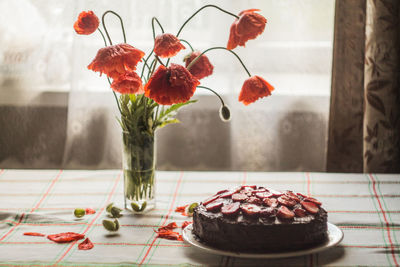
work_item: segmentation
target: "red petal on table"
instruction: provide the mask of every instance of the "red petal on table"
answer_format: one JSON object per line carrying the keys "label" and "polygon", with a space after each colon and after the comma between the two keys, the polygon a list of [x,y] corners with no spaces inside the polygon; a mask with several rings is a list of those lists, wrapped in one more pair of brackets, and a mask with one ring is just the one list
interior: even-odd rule
{"label": "red petal on table", "polygon": [[181,206],[176,208],[175,211],[176,212],[185,212],[186,207],[190,205],[189,204],[187,205]]}
{"label": "red petal on table", "polygon": [[316,214],[319,210],[318,206],[312,202],[304,201],[302,201],[301,204],[304,208],[305,209],[310,213],[312,214]]}
{"label": "red petal on table", "polygon": [[26,232],[24,233],[23,234],[23,235],[30,236],[39,236],[43,237],[47,235],[44,234],[35,232]]}
{"label": "red petal on table", "polygon": [[167,231],[165,232],[159,232],[157,236],[158,238],[162,238],[172,240],[183,241],[182,235],[179,234],[179,233],[172,231]]}
{"label": "red petal on table", "polygon": [[94,214],[97,212],[95,210],[90,208],[86,208],[85,211],[86,215]]}
{"label": "red petal on table", "polygon": [[308,197],[303,200],[306,201],[312,202],[317,205],[319,206],[323,204],[322,203],[316,199],[311,197]]}
{"label": "red petal on table", "polygon": [[164,226],[158,228],[158,232],[159,231],[171,230],[174,229],[178,227],[176,223],[174,222],[169,223],[168,225]]}
{"label": "red petal on table", "polygon": [[57,243],[66,243],[82,239],[86,236],[85,235],[72,232],[65,232],[67,233],[62,233],[50,235],[47,236],[48,239]]}
{"label": "red petal on table", "polygon": [[203,201],[203,205],[205,206],[210,203],[219,198],[220,197],[219,195],[215,195],[215,196],[210,197]]}
{"label": "red petal on table", "polygon": [[192,222],[190,221],[184,221],[181,227],[183,229],[190,224],[192,224]]}
{"label": "red petal on table", "polygon": [[285,206],[281,206],[278,211],[277,213],[277,217],[279,217],[281,219],[291,219],[295,217],[295,214],[290,210],[286,207]]}
{"label": "red petal on table", "polygon": [[78,245],[78,249],[81,250],[89,250],[93,248],[94,247],[93,243],[88,239],[90,238],[86,238],[85,240]]}

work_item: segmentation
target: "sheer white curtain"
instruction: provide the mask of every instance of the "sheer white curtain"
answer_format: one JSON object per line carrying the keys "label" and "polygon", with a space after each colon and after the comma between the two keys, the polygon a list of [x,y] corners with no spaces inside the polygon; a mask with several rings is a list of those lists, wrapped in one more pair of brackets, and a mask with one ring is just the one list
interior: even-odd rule
{"label": "sheer white curtain", "polygon": [[[229,170],[324,170],[326,128],[329,100],[333,26],[334,1],[328,0],[245,0],[221,0],[214,4],[236,14],[245,9],[259,8],[268,21],[265,32],[255,40],[248,41],[245,48],[240,47],[235,50],[242,58],[252,74],[262,76],[277,88],[271,97],[261,100],[247,107],[237,101],[238,94],[247,75],[235,58],[231,54],[220,50],[212,51],[207,55],[214,66],[214,75],[201,80],[202,84],[219,91],[232,110],[232,119],[229,123],[220,122],[218,114],[219,104],[216,97],[199,89],[193,98],[199,102],[183,109],[178,115],[182,123],[161,129],[157,134],[158,169]],[[166,31],[175,34],[186,18],[209,1],[194,0],[101,1],[97,0],[65,1],[23,0],[38,13],[37,18],[45,21],[44,32],[39,38],[39,43],[49,46],[35,49],[42,52],[42,58],[45,65],[42,82],[37,85],[44,91],[68,91],[68,114],[65,143],[58,152],[62,151],[62,168],[118,168],[120,160],[120,128],[115,119],[118,111],[106,79],[85,68],[104,44],[98,32],[88,36],[78,36],[71,27],[81,10],[92,10],[99,16],[108,9],[118,12],[124,20],[128,43],[148,53],[152,47],[151,17],[157,16]],[[202,50],[214,46],[226,46],[230,26],[235,19],[217,10],[210,8],[204,10],[188,23],[180,37],[190,42],[195,49]],[[107,15],[106,22],[114,43],[123,42],[118,20],[111,15]],[[182,58],[189,52],[189,48],[179,54],[173,61],[182,65]],[[21,8],[21,4],[15,4],[17,8]]]}

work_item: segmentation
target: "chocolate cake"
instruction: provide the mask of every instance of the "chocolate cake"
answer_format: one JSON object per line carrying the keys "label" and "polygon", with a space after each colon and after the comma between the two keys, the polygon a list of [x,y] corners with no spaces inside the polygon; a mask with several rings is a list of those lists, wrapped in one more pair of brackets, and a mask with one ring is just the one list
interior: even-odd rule
{"label": "chocolate cake", "polygon": [[243,186],[233,189],[223,190],[205,200],[195,208],[193,216],[193,233],[198,237],[200,241],[212,246],[226,250],[245,252],[257,252],[262,253],[303,249],[317,245],[327,240],[327,213],[321,206],[318,200],[299,193],[295,194],[291,191],[281,192],[260,186]]}

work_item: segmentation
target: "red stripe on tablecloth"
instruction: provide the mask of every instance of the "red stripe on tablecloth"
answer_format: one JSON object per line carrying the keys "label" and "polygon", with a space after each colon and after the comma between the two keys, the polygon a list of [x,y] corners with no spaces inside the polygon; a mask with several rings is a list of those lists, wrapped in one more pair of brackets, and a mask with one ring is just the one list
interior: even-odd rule
{"label": "red stripe on tablecloth", "polygon": [[247,172],[243,172],[243,176],[242,185],[245,185],[247,182]]}
{"label": "red stripe on tablecloth", "polygon": [[39,207],[43,201],[48,195],[50,191],[54,186],[54,185],[58,180],[62,172],[62,171],[61,169],[55,179],[53,179],[53,180],[49,187],[45,193],[35,207],[31,209],[31,213],[38,208],[39,208]]}
{"label": "red stripe on tablecloth", "polygon": [[[115,191],[120,179],[121,175],[121,173],[120,172],[116,180],[110,193],[109,194],[105,203],[111,202],[110,201]],[[101,209],[93,219],[82,234],[85,234],[91,227],[98,218],[102,213],[104,211],[105,207],[102,207]],[[78,241],[74,241],[67,250],[56,262],[57,265],[69,252],[72,248]]]}
{"label": "red stripe on tablecloth", "polygon": [[390,225],[387,219],[386,214],[383,208],[379,197],[376,190],[376,182],[371,173],[369,176],[372,182],[373,187],[374,195],[377,200],[385,222],[387,227],[386,228],[387,233],[389,242],[391,247],[391,251],[392,257],[396,266],[400,266],[399,265],[397,261],[393,243],[391,237],[390,229]]}
{"label": "red stripe on tablecloth", "polygon": [[307,179],[307,195],[310,196],[311,196],[311,184],[310,175],[307,171],[305,174]]}
{"label": "red stripe on tablecloth", "polygon": [[0,176],[4,171],[4,169],[0,169]]}
{"label": "red stripe on tablecloth", "polygon": [[17,226],[18,228],[18,225],[20,225],[25,215],[25,213],[22,213],[21,217],[19,219],[18,223],[13,227],[1,238],[0,237],[0,242],[6,238],[10,233],[14,231]]}
{"label": "red stripe on tablecloth", "polygon": [[[175,190],[170,208],[163,222],[160,227],[164,226],[164,225],[168,219],[169,216],[174,209],[174,206],[175,202],[178,192],[179,187],[181,183],[183,176],[183,172],[181,172],[181,174],[178,180]],[[139,264],[139,266],[143,264],[143,263],[147,257],[153,246],[157,238],[158,237],[155,237],[150,245],[150,246],[146,252],[146,253],[143,258]]]}

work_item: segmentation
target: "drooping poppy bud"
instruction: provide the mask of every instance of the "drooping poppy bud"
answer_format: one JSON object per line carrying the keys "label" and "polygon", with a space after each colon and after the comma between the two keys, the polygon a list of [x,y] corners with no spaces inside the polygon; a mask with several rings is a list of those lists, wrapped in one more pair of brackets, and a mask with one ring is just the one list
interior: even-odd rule
{"label": "drooping poppy bud", "polygon": [[175,35],[167,33],[163,33],[165,34],[158,35],[155,39],[154,49],[154,53],[158,56],[162,58],[169,58],[175,56],[180,50],[185,49],[185,48],[180,41]]}
{"label": "drooping poppy bud", "polygon": [[88,69],[98,72],[106,74],[109,78],[117,79],[120,75],[124,75],[135,70],[137,65],[141,60],[145,53],[142,51],[128,44],[120,44],[114,45],[99,49],[96,56],[94,60],[89,64]]}
{"label": "drooping poppy bud", "polygon": [[[117,78],[112,81],[111,87],[114,91],[123,94],[140,94],[144,93],[141,77],[140,79],[139,75],[135,72],[130,72],[123,75],[121,75]],[[112,207],[115,208],[117,207]]]}
{"label": "drooping poppy bud", "polygon": [[[207,56],[203,54],[197,60],[190,68],[189,71],[193,76],[200,80],[201,79],[206,77],[212,74],[213,72],[213,66],[210,62]],[[190,54],[184,58],[185,63],[186,67],[197,57],[202,53],[199,51],[195,51]]]}
{"label": "drooping poppy bud", "polygon": [[249,40],[254,39],[264,31],[267,22],[266,18],[259,14],[253,11],[259,11],[259,9],[248,9],[250,10],[245,10],[239,13],[239,19],[235,20],[230,29],[230,34],[227,46],[227,49],[231,50],[235,48],[239,45],[244,47],[246,42]]}
{"label": "drooping poppy bud", "polygon": [[188,70],[184,67],[180,65],[175,64],[171,64],[171,66],[167,68],[162,65],[156,70],[149,80],[145,86],[145,96],[149,97],[158,103],[164,105],[170,105],[178,103],[182,103],[188,101],[193,95],[197,87],[200,83],[196,78],[192,76]]}
{"label": "drooping poppy bud", "polygon": [[261,77],[259,76],[252,76],[245,81],[242,87],[239,97],[239,101],[244,103],[245,105],[249,105],[249,104],[254,102],[260,98],[265,97],[271,95],[271,93],[274,89],[275,88],[271,85]]}
{"label": "drooping poppy bud", "polygon": [[99,20],[97,16],[95,15],[93,11],[82,11],[79,15],[77,20],[74,24],[74,28],[77,33],[83,35],[88,35],[96,31],[99,25]]}

